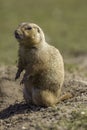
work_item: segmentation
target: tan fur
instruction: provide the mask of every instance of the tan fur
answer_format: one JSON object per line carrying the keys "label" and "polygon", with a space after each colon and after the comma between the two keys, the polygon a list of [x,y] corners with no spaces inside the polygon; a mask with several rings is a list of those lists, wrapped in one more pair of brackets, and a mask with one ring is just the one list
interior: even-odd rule
{"label": "tan fur", "polygon": [[20,75],[23,70],[25,70],[25,73],[23,79],[21,83],[24,83],[24,97],[27,102],[28,103],[32,103],[36,105],[45,106],[52,106],[56,104],[59,100],[60,99],[61,89],[63,84],[64,78],[64,66],[62,57],[59,51],[54,47],[50,45],[45,41],[45,37],[43,32],[41,28],[35,24],[31,23],[23,23],[19,25],[15,32],[15,36],[17,39],[19,43],[19,54],[18,69],[15,80],[16,79],[19,78]]}

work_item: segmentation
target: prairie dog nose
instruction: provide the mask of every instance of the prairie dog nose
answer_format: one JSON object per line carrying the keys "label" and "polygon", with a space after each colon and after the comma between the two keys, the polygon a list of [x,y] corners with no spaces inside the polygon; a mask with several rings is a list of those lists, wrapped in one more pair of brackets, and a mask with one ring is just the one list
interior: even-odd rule
{"label": "prairie dog nose", "polygon": [[17,33],[17,29],[14,33],[16,38],[20,37],[19,36],[18,31]]}
{"label": "prairie dog nose", "polygon": [[21,39],[22,37],[22,36],[17,30],[13,33],[15,34],[15,38],[17,39]]}

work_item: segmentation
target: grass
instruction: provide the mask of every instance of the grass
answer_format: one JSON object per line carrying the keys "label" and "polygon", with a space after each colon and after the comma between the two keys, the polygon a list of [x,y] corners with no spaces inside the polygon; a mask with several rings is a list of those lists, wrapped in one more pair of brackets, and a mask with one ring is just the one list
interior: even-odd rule
{"label": "grass", "polygon": [[66,70],[71,73],[77,71],[78,70],[79,72],[79,68],[77,64],[70,63],[66,63],[65,66],[65,70]]}
{"label": "grass", "polygon": [[18,45],[13,35],[14,31],[18,24],[24,21],[34,22],[35,23],[42,27],[46,35],[46,39],[52,44],[59,48],[63,55],[72,54],[80,54],[87,53],[87,6],[87,1],[85,0],[50,0],[43,0],[45,1],[37,0],[38,1],[32,0],[22,0],[24,1],[18,0],[7,0],[9,1],[4,0],[0,0],[0,63],[3,64],[15,64],[15,62],[17,55],[17,51]]}

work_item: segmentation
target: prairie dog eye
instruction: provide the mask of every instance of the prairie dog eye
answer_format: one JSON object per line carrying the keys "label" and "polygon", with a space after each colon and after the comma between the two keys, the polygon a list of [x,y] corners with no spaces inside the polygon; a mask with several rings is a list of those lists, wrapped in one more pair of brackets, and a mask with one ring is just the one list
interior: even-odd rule
{"label": "prairie dog eye", "polygon": [[32,30],[32,27],[28,26],[30,27],[26,27],[25,30]]}

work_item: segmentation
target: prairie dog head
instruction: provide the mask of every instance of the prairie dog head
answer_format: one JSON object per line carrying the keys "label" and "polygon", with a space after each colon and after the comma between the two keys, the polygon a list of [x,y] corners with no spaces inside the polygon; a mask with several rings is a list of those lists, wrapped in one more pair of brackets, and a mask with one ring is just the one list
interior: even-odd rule
{"label": "prairie dog head", "polygon": [[19,43],[24,45],[25,46],[31,46],[38,45],[40,43],[45,41],[45,37],[43,32],[41,28],[37,25],[32,23],[28,23],[24,22],[26,23],[21,23],[17,28],[15,31],[15,37],[18,41]]}

